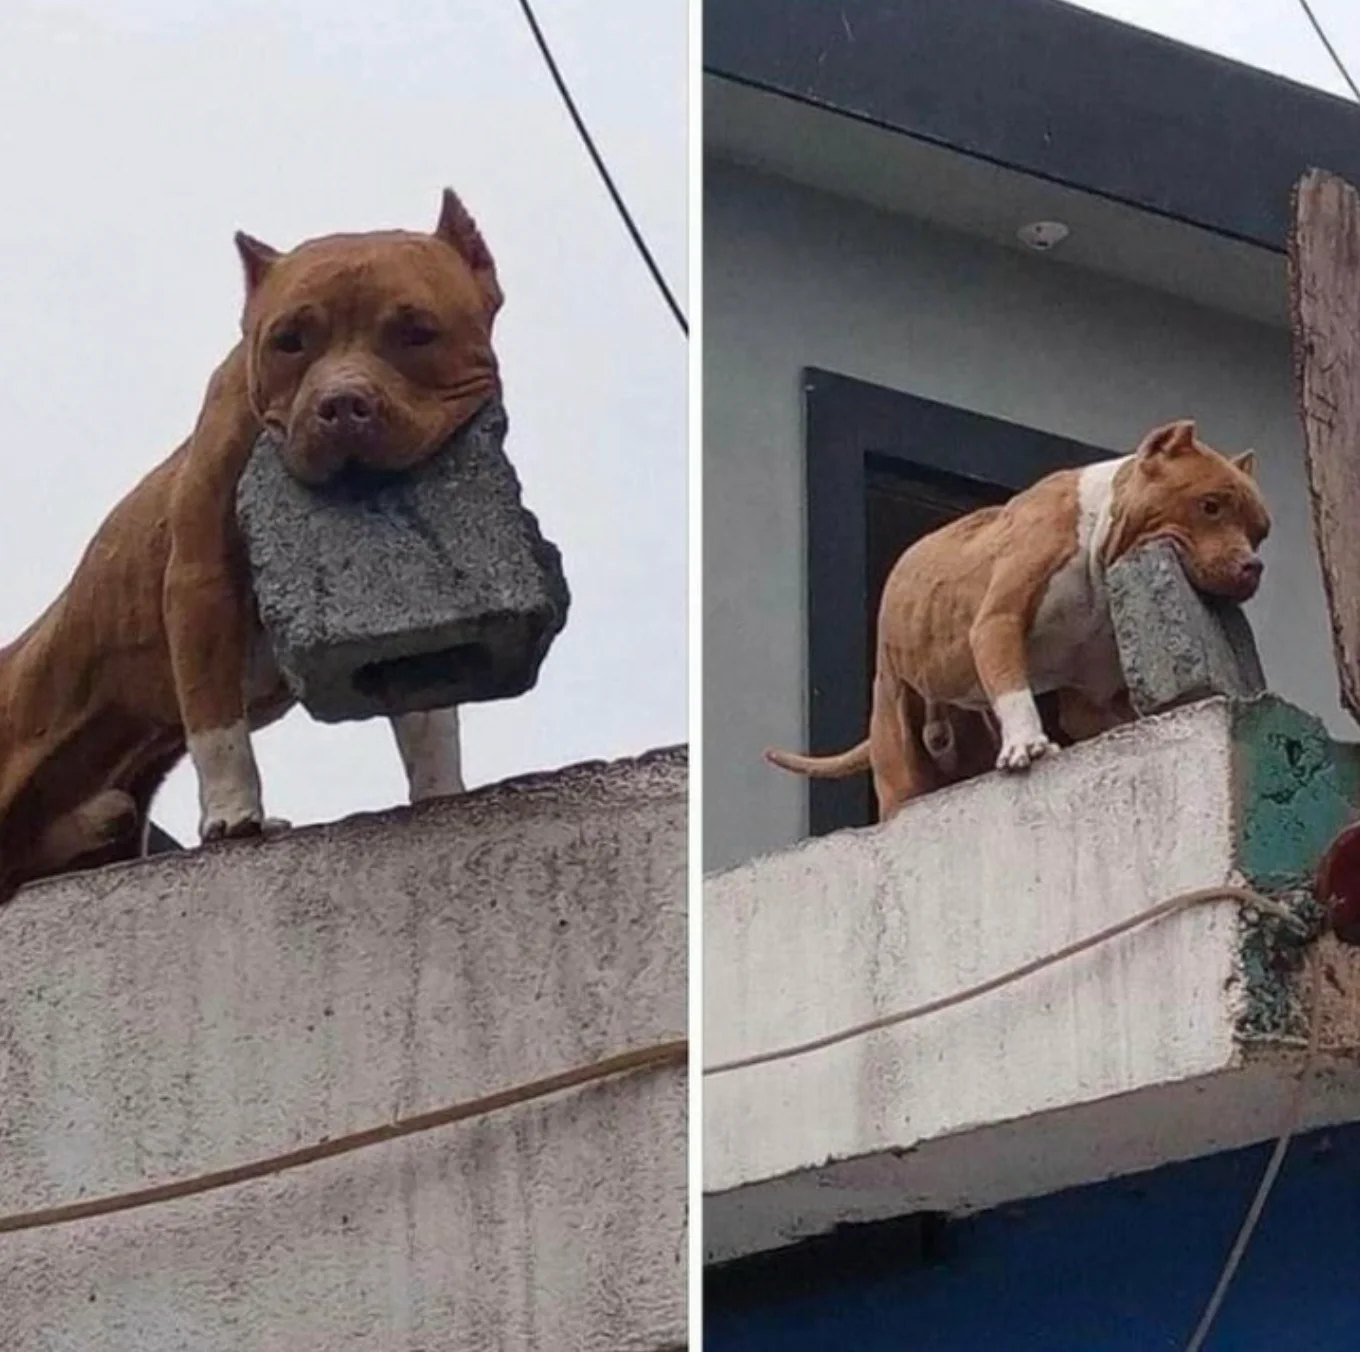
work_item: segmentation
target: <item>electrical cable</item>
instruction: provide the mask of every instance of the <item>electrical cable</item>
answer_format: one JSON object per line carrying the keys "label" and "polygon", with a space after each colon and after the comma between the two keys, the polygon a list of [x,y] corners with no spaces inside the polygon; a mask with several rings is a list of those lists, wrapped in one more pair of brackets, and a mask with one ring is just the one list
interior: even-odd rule
{"label": "electrical cable", "polygon": [[682,332],[688,337],[687,320],[626,205],[579,112],[528,0],[517,0],[536,44],[576,130],[605,186],[632,240]]}
{"label": "electrical cable", "polygon": [[1340,75],[1349,88],[1356,101],[1360,103],[1360,91],[1316,16],[1308,0],[1298,0],[1299,4],[1318,38],[1324,47]]}
{"label": "electrical cable", "polygon": [[1315,952],[1312,958],[1312,979],[1307,1014],[1309,1028],[1307,1050],[1292,1093],[1284,1129],[1278,1138],[1211,1296],[1184,1352],[1200,1352],[1212,1328],[1277,1179],[1289,1146],[1302,1121],[1306,1087],[1317,1051],[1319,1030],[1319,1005],[1322,965],[1321,957]]}

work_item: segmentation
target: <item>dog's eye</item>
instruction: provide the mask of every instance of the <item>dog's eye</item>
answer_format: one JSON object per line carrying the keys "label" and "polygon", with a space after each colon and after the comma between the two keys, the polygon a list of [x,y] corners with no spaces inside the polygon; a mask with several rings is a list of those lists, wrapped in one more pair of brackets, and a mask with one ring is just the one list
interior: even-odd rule
{"label": "dog's eye", "polygon": [[284,329],[270,336],[270,346],[276,351],[286,354],[295,354],[302,351],[304,344],[301,333],[294,329]]}
{"label": "dog's eye", "polygon": [[1221,514],[1223,507],[1222,502],[1218,499],[1210,497],[1201,500],[1201,512],[1207,517],[1216,517]]}
{"label": "dog's eye", "polygon": [[438,331],[430,325],[417,322],[410,322],[402,326],[400,333],[400,341],[404,347],[422,347],[432,345],[439,336]]}

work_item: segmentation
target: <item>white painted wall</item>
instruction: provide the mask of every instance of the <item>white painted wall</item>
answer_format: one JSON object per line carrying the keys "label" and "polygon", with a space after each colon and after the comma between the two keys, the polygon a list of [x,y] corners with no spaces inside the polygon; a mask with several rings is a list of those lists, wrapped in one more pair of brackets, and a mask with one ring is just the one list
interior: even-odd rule
{"label": "white painted wall", "polygon": [[[481,1095],[686,1033],[686,811],[684,758],[675,755],[572,770],[447,801],[35,885],[0,911],[0,1214],[98,1196],[233,1165]],[[607,1082],[260,1181],[135,1212],[0,1238],[0,1347],[9,1352],[426,1352],[500,1347],[648,1352],[684,1343],[686,1310],[686,1076],[678,1067]]]}
{"label": "white painted wall", "polygon": [[1280,695],[1322,716],[1336,734],[1355,733],[1339,706],[1321,583],[1312,547],[1287,333],[1191,305],[1173,297],[996,246],[711,159],[706,166],[704,265],[704,524],[705,864],[711,870],[786,846],[806,831],[803,783],[764,765],[760,750],[770,743],[801,747],[805,738],[804,475],[799,372],[812,365],[1122,452],[1159,421],[1193,415],[1207,439],[1229,451],[1255,446],[1276,520],[1262,592],[1251,608],[1269,681]]}

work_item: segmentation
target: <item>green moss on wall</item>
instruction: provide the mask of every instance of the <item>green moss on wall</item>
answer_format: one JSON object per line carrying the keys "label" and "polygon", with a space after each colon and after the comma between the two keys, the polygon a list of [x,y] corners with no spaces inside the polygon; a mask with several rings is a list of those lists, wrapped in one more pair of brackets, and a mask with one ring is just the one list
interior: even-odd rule
{"label": "green moss on wall", "polygon": [[1360,748],[1331,740],[1320,720],[1272,696],[1239,705],[1234,720],[1239,837],[1239,865],[1252,885],[1266,891],[1284,890],[1312,878],[1323,853],[1342,826],[1355,818],[1360,800]]}
{"label": "green moss on wall", "polygon": [[1286,901],[1308,928],[1306,939],[1271,917],[1243,913],[1242,966],[1245,1000],[1239,1028],[1244,1037],[1272,1039],[1305,1037],[1307,1031],[1297,996],[1297,979],[1309,939],[1321,932],[1325,914],[1311,887],[1321,856],[1341,828],[1355,818],[1360,800],[1360,748],[1331,740],[1320,720],[1272,696],[1238,705],[1234,715],[1237,864],[1250,885]]}

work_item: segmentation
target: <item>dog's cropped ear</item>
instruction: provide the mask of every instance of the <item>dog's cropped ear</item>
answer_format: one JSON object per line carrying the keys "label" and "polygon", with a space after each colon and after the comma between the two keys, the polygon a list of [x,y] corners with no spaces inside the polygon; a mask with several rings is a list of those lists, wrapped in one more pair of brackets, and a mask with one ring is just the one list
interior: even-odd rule
{"label": "dog's cropped ear", "polygon": [[1162,457],[1170,458],[1191,451],[1195,445],[1196,423],[1192,420],[1180,420],[1154,429],[1145,436],[1137,448],[1136,455],[1143,459]]}
{"label": "dog's cropped ear", "polygon": [[440,214],[434,235],[456,249],[472,272],[486,303],[488,318],[494,316],[503,303],[503,294],[500,287],[493,258],[475,222],[455,192],[446,188],[443,194]]}
{"label": "dog's cropped ear", "polygon": [[1250,449],[1233,458],[1232,463],[1239,471],[1251,478],[1256,478],[1256,452]]}
{"label": "dog's cropped ear", "polygon": [[257,289],[280,256],[278,250],[239,230],[234,237],[235,244],[243,265],[247,295],[251,294]]}

